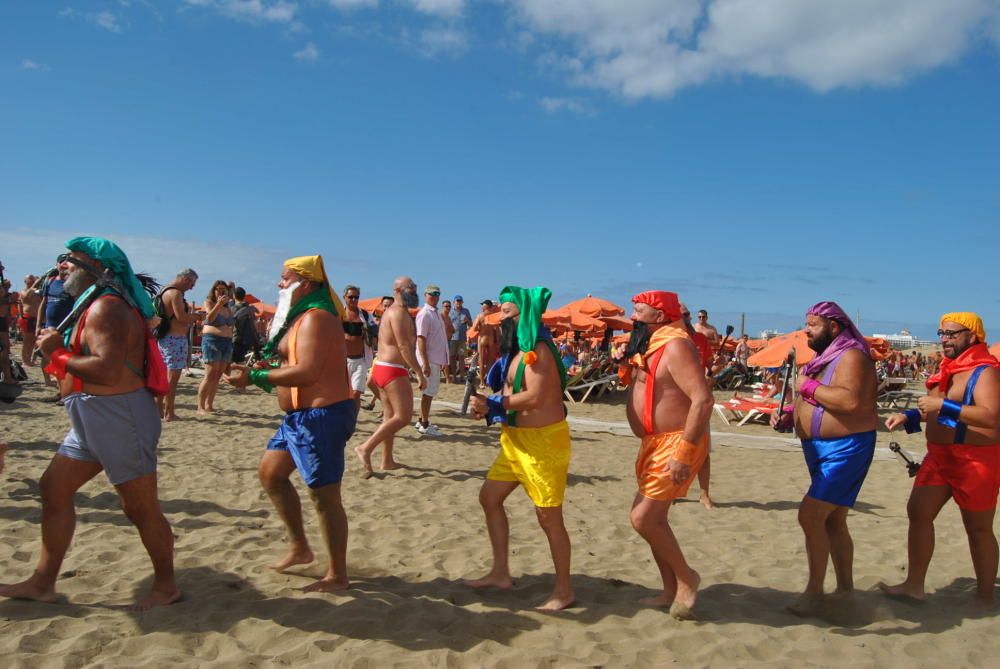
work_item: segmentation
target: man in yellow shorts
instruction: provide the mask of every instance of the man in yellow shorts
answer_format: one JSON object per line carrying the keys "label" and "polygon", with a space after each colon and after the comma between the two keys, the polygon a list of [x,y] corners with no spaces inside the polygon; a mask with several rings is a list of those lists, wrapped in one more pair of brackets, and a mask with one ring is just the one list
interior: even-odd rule
{"label": "man in yellow shorts", "polygon": [[684,497],[708,455],[709,427],[713,398],[701,364],[699,354],[682,320],[678,295],[664,291],[648,291],[634,296],[633,330],[627,351],[633,377],[627,402],[627,417],[634,434],[642,439],[636,463],[638,491],[632,506],[631,521],[635,530],[649,543],[663,582],[663,592],[642,602],[645,606],[670,607],[671,614],[677,619],[692,619],[700,577],[687,563],[668,522],[668,513],[673,500]]}
{"label": "man in yellow shorts", "polygon": [[556,582],[552,595],[536,609],[544,611],[557,611],[571,606],[576,599],[570,581],[571,544],[563,520],[562,508],[570,457],[570,437],[562,395],[565,384],[565,370],[547,329],[542,325],[541,318],[552,292],[542,286],[530,289],[508,286],[501,291],[500,300],[503,317],[501,324],[500,356],[485,379],[495,393],[488,397],[477,394],[470,399],[473,417],[486,418],[489,425],[502,424],[501,451],[489,471],[478,498],[484,510],[493,556],[493,565],[486,577],[464,581],[469,587],[510,589],[513,584],[508,561],[509,527],[503,501],[521,485],[536,507],[537,520],[547,537],[555,568]]}

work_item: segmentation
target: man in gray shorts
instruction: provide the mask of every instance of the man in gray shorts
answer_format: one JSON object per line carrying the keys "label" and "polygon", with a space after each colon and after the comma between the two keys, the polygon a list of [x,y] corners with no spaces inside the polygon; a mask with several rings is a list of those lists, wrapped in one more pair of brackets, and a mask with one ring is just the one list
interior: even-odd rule
{"label": "man in gray shorts", "polygon": [[[41,478],[42,520],[42,545],[38,567],[26,581],[0,586],[0,596],[49,602],[57,600],[55,583],[75,530],[74,494],[82,486],[103,470],[117,491],[123,511],[137,528],[154,567],[152,590],[129,608],[138,611],[173,603],[181,597],[174,578],[172,531],[160,508],[157,491],[156,448],[160,432],[160,418],[153,396],[146,386],[146,374],[162,364],[156,357],[147,362],[147,332],[145,321],[153,315],[152,303],[124,253],[113,242],[93,237],[78,237],[66,243],[71,253],[60,257],[61,269],[68,273],[64,289],[84,304],[96,296],[65,336],[50,327],[41,332],[38,343],[46,362],[46,370],[58,378],[72,428]],[[91,293],[85,294],[105,269],[113,271],[120,290],[98,286]]]}

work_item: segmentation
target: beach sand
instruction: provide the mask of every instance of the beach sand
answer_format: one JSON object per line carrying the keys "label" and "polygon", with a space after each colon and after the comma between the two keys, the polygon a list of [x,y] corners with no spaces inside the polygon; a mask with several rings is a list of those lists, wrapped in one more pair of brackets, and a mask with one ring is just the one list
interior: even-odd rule
{"label": "beach sand", "polygon": [[[257,462],[280,417],[273,396],[220,390],[217,417],[194,418],[196,378],[183,378],[179,398],[180,422],[165,424],[160,447],[160,498],[175,535],[178,577],[185,599],[173,606],[138,615],[120,609],[149,587],[151,568],[137,534],[119,509],[115,492],[101,474],[77,494],[78,528],[59,583],[63,604],[0,600],[0,665],[23,667],[160,667],[172,662],[207,667],[343,667],[758,666],[791,667],[847,665],[888,667],[995,666],[1000,648],[994,612],[978,615],[969,605],[974,583],[965,535],[955,504],[946,506],[937,523],[937,550],[928,575],[929,601],[923,606],[896,602],[871,591],[879,580],[901,580],[905,569],[906,503],[911,483],[902,465],[887,456],[888,434],[880,433],[878,454],[849,523],[855,540],[856,595],[814,619],[801,619],[784,610],[806,583],[805,552],[795,510],[810,481],[798,446],[763,426],[730,427],[713,417],[712,491],[718,507],[710,512],[697,503],[698,485],[671,510],[671,522],[689,561],[703,579],[694,622],[676,622],[666,611],[641,608],[636,600],[657,593],[658,576],[647,545],[629,526],[637,440],[623,431],[623,395],[569,407],[573,424],[573,456],[564,514],[573,545],[573,572],[578,604],[565,612],[543,615],[532,610],[551,590],[553,578],[548,548],[528,498],[518,490],[508,500],[515,588],[508,592],[474,592],[462,586],[459,579],[485,574],[491,554],[476,493],[497,450],[498,434],[448,408],[461,400],[461,386],[445,386],[432,416],[446,436],[433,440],[407,427],[397,440],[397,457],[410,468],[362,481],[360,465],[351,453],[342,491],[350,524],[349,565],[353,587],[340,594],[304,594],[297,590],[322,574],[324,556],[313,510],[305,496],[307,529],[320,562],[280,575],[266,568],[286,550],[283,530],[257,480]],[[0,436],[12,443],[5,473],[0,478],[0,582],[28,577],[39,556],[40,511],[38,480],[69,425],[63,410],[50,402],[34,368],[31,383],[18,403],[0,408]],[[351,446],[361,443],[376,426],[376,413],[363,411]],[[892,435],[919,456],[924,452],[919,436]]]}

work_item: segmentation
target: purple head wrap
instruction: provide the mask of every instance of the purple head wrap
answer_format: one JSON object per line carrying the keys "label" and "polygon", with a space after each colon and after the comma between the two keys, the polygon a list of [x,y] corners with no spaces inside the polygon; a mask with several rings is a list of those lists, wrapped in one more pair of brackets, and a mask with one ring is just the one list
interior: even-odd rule
{"label": "purple head wrap", "polygon": [[808,375],[820,370],[847,350],[856,349],[862,351],[866,356],[871,356],[869,345],[846,313],[833,301],[824,301],[816,304],[806,311],[807,315],[814,315],[836,321],[843,327],[842,331],[829,345],[826,349],[803,366],[802,372]]}

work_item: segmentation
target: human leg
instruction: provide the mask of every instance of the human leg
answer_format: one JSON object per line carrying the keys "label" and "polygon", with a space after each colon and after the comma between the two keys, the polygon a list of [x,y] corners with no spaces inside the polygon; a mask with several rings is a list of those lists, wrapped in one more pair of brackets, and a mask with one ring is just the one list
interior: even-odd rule
{"label": "human leg", "polygon": [[74,459],[56,454],[39,482],[42,502],[42,545],[39,563],[31,577],[21,583],[0,585],[0,596],[22,599],[30,599],[47,602],[56,600],[55,584],[64,558],[74,534],[76,517],[73,497],[79,488],[103,470],[99,463]]}
{"label": "human leg", "polygon": [[829,540],[831,561],[835,572],[837,585],[835,592],[840,593],[853,591],[853,564],[854,548],[853,541],[848,529],[847,519],[849,507],[839,506],[826,519],[825,528]]}
{"label": "human leg", "polygon": [[180,599],[181,595],[174,578],[173,553],[174,540],[170,526],[162,512],[158,498],[157,475],[153,473],[116,485],[121,506],[126,515],[136,527],[153,564],[154,578],[150,594],[136,602],[130,609],[136,611],[144,611],[156,606],[170,604]]}
{"label": "human leg", "polygon": [[157,398],[158,407],[160,408],[161,416],[165,421],[178,420],[175,410],[175,402],[177,387],[183,369],[168,369],[168,376],[169,388],[168,392],[165,396]]}
{"label": "human leg", "polygon": [[520,485],[515,481],[499,481],[487,479],[481,488],[479,495],[479,501],[484,513],[492,554],[492,566],[487,575],[478,579],[465,580],[464,584],[472,588],[495,587],[508,590],[513,584],[509,569],[509,523],[504,507],[504,500]]}
{"label": "human leg", "polygon": [[822,594],[830,553],[830,539],[827,532],[827,519],[838,507],[833,504],[806,495],[800,504],[798,514],[798,521],[804,533],[806,546],[808,569],[808,581],[803,594]]}
{"label": "human leg", "polygon": [[714,504],[711,498],[709,489],[710,483],[710,455],[707,455],[697,477],[700,489],[700,501],[705,508],[710,509],[714,509]]}
{"label": "human leg", "polygon": [[549,545],[555,570],[556,582],[553,592],[549,599],[537,608],[544,611],[561,610],[568,607],[574,603],[575,597],[570,580],[571,543],[564,522],[562,506],[556,507],[536,507],[536,514],[539,524],[546,535]]}
{"label": "human leg", "polygon": [[262,458],[259,467],[259,478],[275,509],[285,526],[288,535],[289,549],[286,555],[272,565],[271,568],[280,572],[294,565],[312,563],[314,557],[304,531],[300,498],[289,478],[296,468],[290,454],[282,450],[266,450]]}
{"label": "human leg", "polygon": [[925,596],[925,578],[934,549],[935,541],[934,521],[943,506],[951,497],[951,487],[946,485],[913,486],[907,507],[909,521],[908,536],[908,567],[906,579],[901,583],[893,586],[883,583],[878,584],[882,591],[889,595],[917,600],[923,600]]}
{"label": "human leg", "polygon": [[995,514],[995,508],[982,511],[970,511],[962,509],[962,516],[968,538],[969,546],[977,582],[977,592],[976,599],[982,603],[992,605],[994,601],[994,587],[998,570],[998,545],[993,530],[993,522]]}
{"label": "human leg", "polygon": [[670,606],[676,601],[682,614],[685,609],[688,614],[695,604],[700,577],[687,563],[668,521],[668,517],[671,501],[649,499],[640,494],[634,500],[631,513],[631,525],[649,545],[660,572],[664,591],[658,596],[642,600],[641,604],[658,607]]}
{"label": "human leg", "polygon": [[330,592],[348,588],[347,563],[348,523],[342,502],[340,484],[336,483],[309,490],[317,512],[323,537],[328,550],[329,562],[327,571],[322,579],[304,588],[305,592],[315,592],[319,591]]}
{"label": "human leg", "polygon": [[379,443],[384,443],[382,469],[396,469],[402,466],[393,458],[393,437],[399,430],[408,425],[413,413],[413,393],[408,377],[399,377],[388,383],[381,391],[384,414],[383,422],[365,443],[354,449],[369,475],[372,471],[371,462],[371,454]]}

